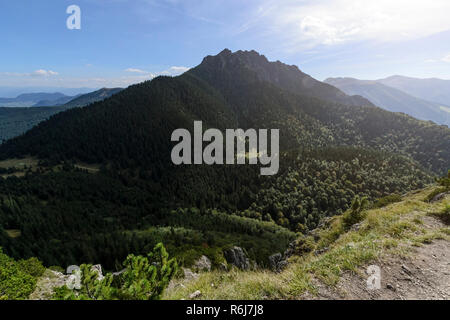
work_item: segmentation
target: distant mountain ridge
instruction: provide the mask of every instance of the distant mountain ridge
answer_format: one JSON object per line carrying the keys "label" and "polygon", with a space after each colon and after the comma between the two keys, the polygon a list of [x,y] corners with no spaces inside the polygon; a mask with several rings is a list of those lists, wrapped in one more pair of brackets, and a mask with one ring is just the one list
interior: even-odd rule
{"label": "distant mountain ridge", "polygon": [[32,106],[35,107],[41,107],[48,106],[46,107],[55,106],[61,106],[67,103],[80,96],[82,95],[80,94],[79,94],[75,96],[65,96],[55,100],[42,100]]}
{"label": "distant mountain ridge", "polygon": [[64,95],[64,94],[58,92],[54,93],[47,93],[41,92],[39,93],[27,93],[18,95],[16,98],[0,98],[0,106],[16,107],[27,107],[32,106],[36,104],[43,105],[41,104],[44,100],[49,103],[52,103],[61,99],[69,99],[66,101],[70,101],[74,97]]}
{"label": "distant mountain ridge", "polygon": [[[47,95],[41,94],[33,94],[30,96],[34,99],[45,97],[57,98],[56,100],[44,100],[37,103],[31,107],[0,107],[0,143],[7,140],[22,134],[36,125],[43,121],[60,112],[76,107],[83,107],[92,103],[103,100],[124,89],[121,88],[102,88],[102,89],[86,94],[73,97],[69,96],[63,96],[58,98],[58,94]],[[21,99],[29,99],[30,95],[20,95]]]}
{"label": "distant mountain ridge", "polygon": [[[422,120],[431,120],[439,124],[444,124],[450,127],[450,108],[439,103],[427,101],[416,97],[395,88],[386,85],[376,80],[360,80],[352,78],[329,78],[324,81],[338,88],[348,94],[357,94],[363,96],[376,105],[390,111],[397,112],[402,112]],[[448,113],[445,108],[448,108]]]}
{"label": "distant mountain ridge", "polygon": [[68,96],[74,96],[78,94],[85,94],[99,89],[100,88],[74,87],[60,87],[38,86],[22,86],[18,87],[4,86],[0,86],[0,97],[11,98],[16,98],[18,95],[30,93],[40,93],[38,92],[47,93],[53,93],[58,92]]}
{"label": "distant mountain ridge", "polygon": [[49,100],[55,100],[66,96],[66,95],[56,92],[58,93],[28,93],[22,94],[18,96],[15,98],[0,98],[0,103],[3,102],[7,102],[20,101],[18,102],[27,101],[37,101],[46,99]]}
{"label": "distant mountain ridge", "polygon": [[91,103],[98,102],[110,97],[115,94],[118,93],[124,89],[122,88],[102,88],[102,89],[89,93],[83,95],[79,95],[71,100],[65,103],[64,105],[68,107],[80,107],[85,106]]}
{"label": "distant mountain ridge", "polygon": [[396,75],[387,78],[376,80],[378,82],[403,91],[413,96],[423,99],[443,104],[450,107],[450,80],[447,80],[435,78],[429,78],[421,79]]}

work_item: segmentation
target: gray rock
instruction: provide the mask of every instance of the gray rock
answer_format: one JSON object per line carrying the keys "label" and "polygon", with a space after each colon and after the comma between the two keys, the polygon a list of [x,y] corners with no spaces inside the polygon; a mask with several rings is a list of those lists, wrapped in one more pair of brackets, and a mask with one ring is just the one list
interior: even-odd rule
{"label": "gray rock", "polygon": [[250,262],[242,248],[235,246],[234,248],[228,249],[224,251],[224,256],[228,263],[233,265],[243,270],[248,270],[250,267]]}
{"label": "gray rock", "polygon": [[194,299],[200,297],[202,294],[200,290],[198,290],[196,291],[189,296],[189,299]]}
{"label": "gray rock", "polygon": [[112,275],[114,276],[118,276],[125,272],[126,271],[128,270],[126,268],[122,270],[117,272],[113,272]]}
{"label": "gray rock", "polygon": [[197,271],[210,271],[211,269],[211,262],[206,256],[202,255],[198,261],[194,264],[195,269],[197,269]]}
{"label": "gray rock", "polygon": [[180,287],[184,289],[187,287],[182,283],[178,283],[176,280],[172,279],[169,283],[167,289],[169,291],[174,289],[178,287]]}
{"label": "gray rock", "polygon": [[282,260],[283,262],[283,256],[280,254],[282,253],[275,253],[269,257],[270,269],[271,267],[272,271],[279,272],[281,271],[280,267]]}
{"label": "gray rock", "polygon": [[68,280],[70,276],[62,274],[62,273],[47,269],[44,273],[38,280],[34,292],[30,295],[29,300],[50,300],[54,292],[54,289],[61,286],[66,285]]}
{"label": "gray rock", "polygon": [[316,250],[314,252],[315,255],[320,255],[328,251],[329,249],[328,247],[324,247],[324,248]]}
{"label": "gray rock", "polygon": [[196,273],[194,273],[191,269],[187,268],[182,268],[184,275],[185,279],[188,280],[188,281],[197,279],[200,276]]}
{"label": "gray rock", "polygon": [[95,265],[94,264],[91,268],[91,271],[93,271],[97,272],[98,276],[97,275],[97,280],[101,281],[102,279],[103,281],[104,277],[102,273],[102,266],[99,264]]}
{"label": "gray rock", "polygon": [[440,201],[446,197],[446,195],[450,194],[450,192],[442,192],[444,193],[440,193],[433,197],[433,199],[429,202],[435,202]]}
{"label": "gray rock", "polygon": [[396,291],[396,289],[392,284],[388,283],[386,285],[387,290],[388,289],[394,291]]}
{"label": "gray rock", "polygon": [[403,264],[401,267],[405,273],[411,276],[412,274],[411,270],[405,265]]}
{"label": "gray rock", "polygon": [[269,261],[271,269],[275,272],[280,272],[286,267],[288,263],[286,259],[280,254],[282,253],[277,253],[269,257]]}

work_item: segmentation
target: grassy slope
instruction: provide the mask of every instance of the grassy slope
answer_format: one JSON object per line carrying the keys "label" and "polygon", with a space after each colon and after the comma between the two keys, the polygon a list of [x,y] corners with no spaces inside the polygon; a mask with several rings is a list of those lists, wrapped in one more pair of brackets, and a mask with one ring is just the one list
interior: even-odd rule
{"label": "grassy slope", "polygon": [[[291,257],[289,266],[281,273],[277,274],[267,271],[254,271],[248,272],[235,270],[228,273],[216,271],[201,274],[197,280],[189,282],[181,280],[165,293],[164,299],[187,299],[189,295],[197,290],[201,291],[201,299],[299,299],[306,293],[313,295],[317,293],[317,283],[332,287],[336,286],[345,272],[359,273],[363,265],[390,255],[406,256],[414,254],[412,248],[431,242],[436,239],[450,240],[450,227],[441,227],[432,229],[428,228],[423,224],[422,219],[426,216],[449,210],[450,202],[449,196],[439,202],[431,203],[424,202],[425,197],[438,187],[431,187],[426,189],[404,196],[400,202],[394,203],[382,208],[369,210],[357,231],[353,230],[347,232],[343,230],[342,216],[334,217],[322,230],[316,230],[317,237],[314,244],[315,250],[306,255]],[[321,250],[325,249],[324,253],[318,254]]]}

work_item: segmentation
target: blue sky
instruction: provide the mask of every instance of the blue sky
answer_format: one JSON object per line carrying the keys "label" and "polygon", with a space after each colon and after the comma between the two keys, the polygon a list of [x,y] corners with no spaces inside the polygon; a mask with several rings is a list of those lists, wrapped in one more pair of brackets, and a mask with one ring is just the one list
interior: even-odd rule
{"label": "blue sky", "polygon": [[[148,79],[159,74],[176,75],[200,63],[204,56],[217,53],[226,48],[233,50],[256,50],[271,59],[298,65],[303,71],[321,80],[328,77],[349,76],[364,79],[374,79],[396,74],[417,77],[434,77],[450,79],[450,0],[383,0],[373,1],[347,0],[196,0],[52,0],[16,0],[0,3],[0,86],[21,87],[29,86],[74,87],[105,87],[125,86]],[[70,30],[66,28],[67,7],[74,4],[81,8],[81,30]]]}

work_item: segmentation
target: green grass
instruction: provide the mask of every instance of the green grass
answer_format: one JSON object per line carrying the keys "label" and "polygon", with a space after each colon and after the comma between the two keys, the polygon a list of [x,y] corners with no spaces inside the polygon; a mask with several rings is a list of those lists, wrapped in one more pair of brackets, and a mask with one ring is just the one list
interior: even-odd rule
{"label": "green grass", "polygon": [[[450,204],[449,197],[439,202],[433,203],[426,203],[422,201],[429,192],[436,187],[432,187],[409,195],[400,201],[393,202],[381,207],[365,211],[363,220],[359,229],[345,232],[342,216],[333,217],[326,228],[317,232],[319,239],[311,245],[311,237],[302,237],[297,240],[297,246],[303,247],[308,241],[307,250],[297,250],[305,253],[301,256],[294,256],[290,258],[290,263],[284,271],[278,274],[273,273],[266,270],[259,270],[250,272],[235,270],[228,272],[215,271],[201,274],[198,280],[188,282],[182,279],[178,279],[174,287],[165,293],[164,299],[187,299],[191,293],[199,289],[202,293],[200,299],[299,299],[305,293],[317,294],[317,281],[329,286],[335,286],[345,272],[360,273],[361,267],[390,254],[406,256],[412,252],[414,246],[424,245],[438,239],[444,239],[449,240],[449,228],[430,229],[423,222],[423,218],[431,212],[444,212]],[[317,249],[321,249],[323,253],[317,254]]]}
{"label": "green grass", "polygon": [[447,204],[441,211],[435,212],[429,214],[438,218],[447,225],[449,225],[450,223],[450,204]]}
{"label": "green grass", "polygon": [[396,194],[392,194],[378,199],[377,200],[374,204],[374,207],[377,208],[381,208],[393,203],[400,202],[402,199],[400,195]]}
{"label": "green grass", "polygon": [[25,158],[21,159],[11,159],[0,161],[0,177],[7,178],[11,176],[21,177],[25,175],[26,168],[27,169],[35,170],[38,166],[38,160],[33,158]]}
{"label": "green grass", "polygon": [[100,171],[100,165],[92,164],[80,163],[73,165],[77,168],[81,169],[86,170],[91,173],[96,173]]}
{"label": "green grass", "polygon": [[26,167],[36,167],[38,163],[38,160],[34,158],[24,158],[22,159],[11,159],[0,161],[0,168],[9,169],[7,168],[12,168],[23,169]]}
{"label": "green grass", "polygon": [[5,230],[6,234],[11,238],[17,238],[21,236],[21,231],[16,229],[9,229]]}

